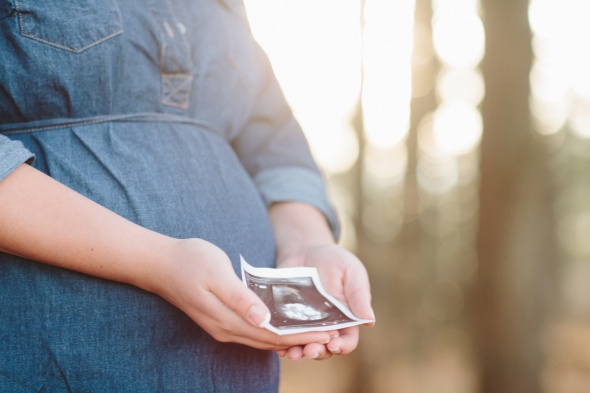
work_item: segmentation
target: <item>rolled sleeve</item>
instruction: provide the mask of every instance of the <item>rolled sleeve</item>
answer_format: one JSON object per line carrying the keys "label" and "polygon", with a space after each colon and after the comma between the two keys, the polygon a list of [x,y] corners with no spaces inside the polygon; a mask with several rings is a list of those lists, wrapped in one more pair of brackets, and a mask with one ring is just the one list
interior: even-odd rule
{"label": "rolled sleeve", "polygon": [[259,70],[252,107],[249,115],[232,142],[233,147],[244,166],[254,180],[265,203],[269,205],[274,202],[291,201],[308,203],[321,211],[331,226],[334,237],[338,238],[340,229],[337,219],[337,215],[330,202],[324,178],[312,156],[308,143],[302,130],[285,98],[266,55],[252,40],[251,46],[258,61]]}
{"label": "rolled sleeve", "polygon": [[254,179],[262,198],[267,205],[277,202],[295,201],[309,204],[315,207],[323,213],[331,227],[335,239],[339,237],[340,228],[337,216],[328,198],[324,180],[318,173],[301,167],[279,167],[262,171],[257,174]]}
{"label": "rolled sleeve", "polygon": [[0,135],[0,181],[2,180],[23,163],[30,162],[34,159],[34,155],[27,149],[23,146],[21,142],[10,140],[7,136]]}

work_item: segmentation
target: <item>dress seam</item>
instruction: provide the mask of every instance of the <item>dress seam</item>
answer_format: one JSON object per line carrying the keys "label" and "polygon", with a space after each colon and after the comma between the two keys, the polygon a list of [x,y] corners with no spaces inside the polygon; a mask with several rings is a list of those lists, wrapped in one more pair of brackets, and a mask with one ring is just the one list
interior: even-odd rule
{"label": "dress seam", "polygon": [[7,135],[11,135],[42,131],[48,131],[72,127],[84,126],[112,122],[139,122],[150,121],[191,124],[199,127],[218,135],[222,135],[219,131],[207,123],[184,117],[175,115],[152,113],[144,113],[140,114],[135,114],[108,116],[94,118],[72,119],[53,119],[50,124],[43,124],[35,125],[28,123],[0,124],[0,134]]}

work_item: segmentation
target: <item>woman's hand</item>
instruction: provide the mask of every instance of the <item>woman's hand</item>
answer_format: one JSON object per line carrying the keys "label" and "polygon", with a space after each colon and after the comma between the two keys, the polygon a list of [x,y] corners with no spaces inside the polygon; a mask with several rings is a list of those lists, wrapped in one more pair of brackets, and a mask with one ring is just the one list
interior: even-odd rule
{"label": "woman's hand", "polygon": [[169,262],[165,265],[162,273],[156,275],[152,290],[182,310],[214,338],[219,341],[238,343],[260,349],[273,350],[285,350],[294,346],[301,346],[317,342],[328,344],[330,340],[330,332],[318,332],[281,336],[262,328],[270,319],[270,312],[262,300],[253,292],[244,285],[234,272],[230,260],[223,251],[211,243],[199,239],[177,240],[176,248]]}
{"label": "woman's hand", "polygon": [[[357,317],[374,321],[375,317],[371,305],[370,287],[367,272],[360,260],[351,253],[335,243],[328,226],[322,214],[310,205],[292,202],[273,204],[270,209],[270,215],[277,242],[277,267],[316,267],[323,285],[330,294],[349,308]],[[294,346],[276,352],[281,356],[287,356],[294,361],[298,361],[305,357],[318,360],[327,359],[334,354],[343,355],[350,353],[357,347],[359,338],[359,326],[354,326],[331,333],[331,340],[326,344],[319,342]],[[372,326],[374,322],[366,325]]]}
{"label": "woman's hand", "polygon": [[[374,320],[374,315],[370,304],[371,300],[368,277],[364,267],[357,257],[340,246],[334,244],[312,247],[301,254],[293,255],[279,262],[278,268],[301,266],[317,268],[323,285],[328,292],[345,305],[358,317],[362,319]],[[357,347],[359,336],[359,327],[355,326],[339,330],[337,335],[334,335],[328,344],[313,343],[302,346],[295,346],[285,350],[278,351],[279,355],[288,356],[291,360],[298,361],[304,357],[319,360],[327,359],[334,354],[345,355],[351,352]],[[369,327],[375,323],[369,323]]]}
{"label": "woman's hand", "polygon": [[269,311],[261,300],[238,279],[226,254],[211,243],[199,239],[178,240],[150,231],[131,222],[77,193],[46,175],[25,164],[20,166],[0,183],[0,250],[41,262],[116,281],[128,283],[160,295],[183,311],[217,340],[245,344],[256,348],[279,350],[314,342],[329,343],[330,335],[327,331],[281,337],[258,326],[268,319]]}

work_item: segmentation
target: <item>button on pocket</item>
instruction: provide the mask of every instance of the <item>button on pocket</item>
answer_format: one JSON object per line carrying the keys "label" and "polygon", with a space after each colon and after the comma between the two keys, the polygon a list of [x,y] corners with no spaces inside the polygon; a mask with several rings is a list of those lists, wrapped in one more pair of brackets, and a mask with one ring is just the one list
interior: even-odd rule
{"label": "button on pocket", "polygon": [[62,49],[78,53],[117,35],[123,32],[120,12],[115,0],[15,0],[22,35],[37,41]]}

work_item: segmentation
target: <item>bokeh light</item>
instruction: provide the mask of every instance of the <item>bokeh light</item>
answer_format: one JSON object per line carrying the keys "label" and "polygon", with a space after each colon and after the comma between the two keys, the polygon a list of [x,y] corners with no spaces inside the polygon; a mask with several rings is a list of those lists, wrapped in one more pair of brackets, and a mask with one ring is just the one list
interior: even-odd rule
{"label": "bokeh light", "polygon": [[478,106],[482,100],[485,94],[485,87],[481,73],[477,69],[464,67],[458,68],[450,68],[446,67],[439,73],[436,85],[437,96],[440,102],[461,101],[466,102],[474,106]]}
{"label": "bokeh light", "polygon": [[[283,0],[279,1],[245,0],[255,35],[267,51],[288,99],[307,134],[315,157],[327,176],[343,227],[343,244],[362,253],[376,285],[375,305],[380,319],[373,334],[364,337],[365,349],[356,350],[363,367],[347,366],[351,373],[371,369],[376,382],[366,389],[378,392],[401,391],[410,393],[476,391],[476,370],[469,351],[472,338],[461,323],[470,311],[469,287],[477,273],[476,241],[479,209],[479,152],[483,126],[479,107],[487,94],[479,65],[485,54],[484,8],[478,0],[437,0],[418,2],[411,0]],[[558,266],[566,310],[587,320],[590,295],[586,285],[590,280],[590,214],[587,206],[590,199],[590,101],[590,0],[529,0],[529,13],[534,59],[530,75],[530,112],[539,140],[552,141],[551,188],[558,196],[556,226],[563,265]],[[554,372],[542,375],[544,393],[566,392]],[[315,383],[327,374],[316,363],[305,371],[322,370],[319,378],[297,378]],[[582,358],[575,349],[564,362]],[[588,361],[579,373],[587,381]],[[581,383],[576,391],[589,391],[588,384]],[[348,378],[337,378],[344,390]]]}
{"label": "bokeh light", "polygon": [[443,153],[456,156],[467,153],[478,147],[483,130],[483,125],[480,112],[473,105],[457,100],[444,103],[435,110],[433,121],[433,133],[436,144]]}
{"label": "bokeh light", "polygon": [[433,19],[433,31],[434,45],[437,54],[443,64],[453,67],[474,67],[480,62],[484,55],[485,41],[485,36],[483,26],[480,18],[475,13],[462,9],[453,8],[450,3],[444,6],[440,6],[436,12]]}
{"label": "bokeh light", "polygon": [[407,168],[408,160],[406,147],[402,144],[397,145],[389,148],[379,148],[368,144],[365,148],[363,172],[363,178],[364,190],[375,194],[378,198],[382,192],[390,189],[401,184],[404,180]]}
{"label": "bokeh light", "polygon": [[340,173],[349,170],[358,157],[358,140],[350,125],[358,100],[361,83],[361,59],[362,51],[360,23],[361,15],[360,2],[352,0],[325,0],[314,2],[302,2],[298,0],[284,0],[273,2],[262,0],[246,0],[246,5],[254,36],[268,54],[278,79],[293,111],[306,133],[315,156],[324,170],[330,173]]}
{"label": "bokeh light", "polygon": [[544,135],[548,135],[557,133],[567,121],[569,108],[568,107],[568,93],[569,89],[567,80],[563,75],[559,67],[552,63],[546,61],[539,60],[535,61],[530,74],[531,86],[531,110],[537,131]]}
{"label": "bokeh light", "polygon": [[365,7],[365,20],[363,60],[363,88],[362,95],[364,128],[367,142],[375,146],[385,148],[394,146],[404,139],[408,131],[410,114],[411,84],[411,67],[413,32],[413,18],[414,2],[409,0],[401,0],[393,2],[389,0],[366,0]]}
{"label": "bokeh light", "polygon": [[[440,0],[418,10],[416,0],[283,0],[276,2],[245,0],[254,34],[268,54],[286,95],[305,131],[316,159],[328,176],[333,201],[340,213],[343,232],[340,240],[349,250],[358,251],[369,269],[375,290],[375,307],[383,330],[367,337],[357,352],[361,358],[383,359],[403,347],[423,346],[425,353],[414,352],[414,369],[432,373],[435,379],[423,385],[422,372],[411,372],[409,384],[418,387],[432,386],[442,391],[466,391],[455,387],[472,385],[469,364],[460,359],[468,359],[469,346],[465,341],[455,346],[441,339],[452,352],[456,371],[454,378],[436,372],[442,369],[428,362],[426,352],[438,357],[442,352],[426,343],[429,332],[442,336],[445,329],[452,328],[459,336],[464,335],[463,319],[467,311],[466,290],[475,273],[474,240],[478,208],[478,152],[482,129],[478,107],[486,92],[478,66],[484,53],[484,35],[478,0]],[[395,370],[390,363],[380,361],[379,369],[389,376]],[[392,385],[374,385],[372,392],[391,391]],[[425,107],[413,113],[412,103],[417,101]],[[381,334],[396,338],[382,345]],[[399,313],[416,317],[398,319]],[[423,12],[424,18],[417,21],[417,11]],[[408,393],[428,391],[402,389]],[[303,375],[288,367],[287,372]]]}
{"label": "bokeh light", "polygon": [[587,20],[590,15],[590,2],[582,0],[565,0],[558,2],[547,0],[531,0],[529,8],[529,22],[534,35],[533,44],[536,61],[531,73],[531,106],[538,132],[544,135],[557,133],[569,121],[570,131],[578,138],[585,139],[590,137],[590,122],[586,113],[590,99],[590,48],[587,43],[587,38],[590,33],[590,25]]}

